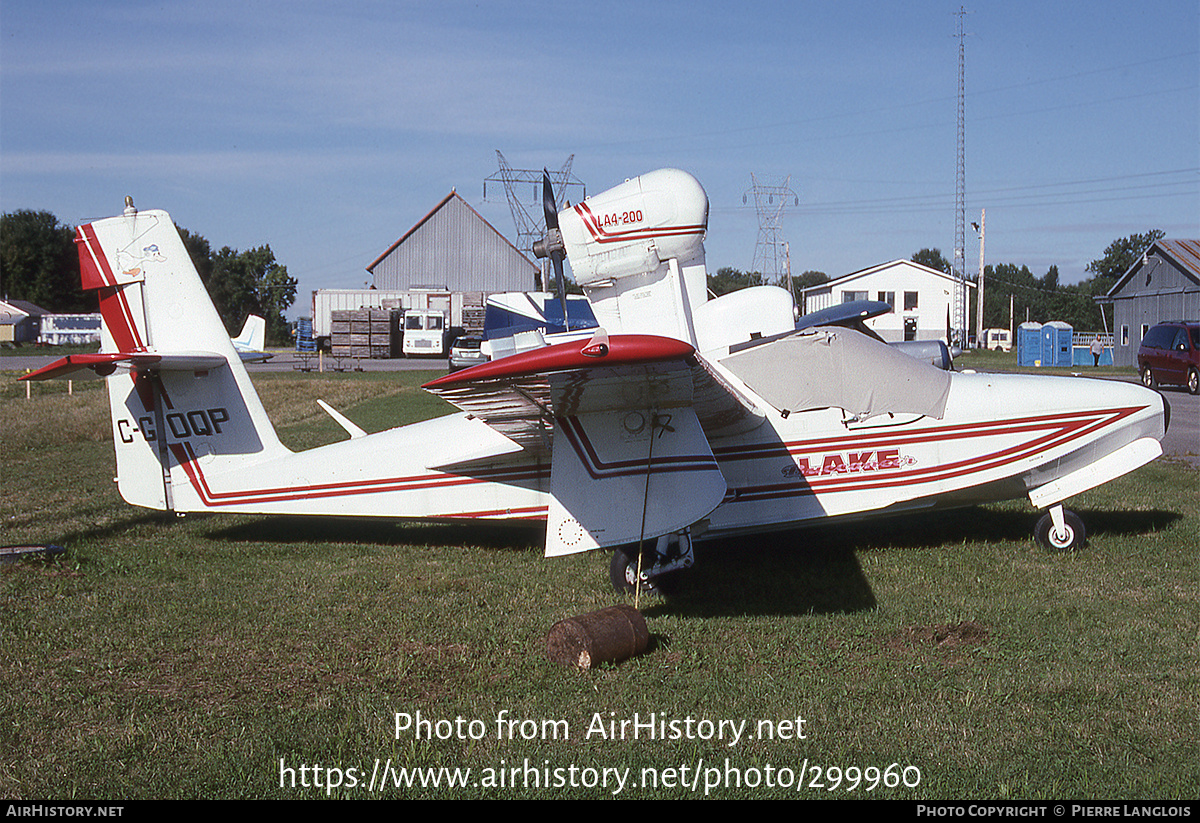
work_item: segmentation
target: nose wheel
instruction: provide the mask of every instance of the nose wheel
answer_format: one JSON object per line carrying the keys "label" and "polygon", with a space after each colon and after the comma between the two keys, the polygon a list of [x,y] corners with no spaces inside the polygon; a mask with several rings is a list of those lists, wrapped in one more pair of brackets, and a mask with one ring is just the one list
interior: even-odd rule
{"label": "nose wheel", "polygon": [[1057,552],[1074,552],[1083,546],[1086,536],[1083,522],[1075,513],[1065,509],[1060,505],[1056,505],[1040,518],[1035,529],[1035,540],[1042,548]]}

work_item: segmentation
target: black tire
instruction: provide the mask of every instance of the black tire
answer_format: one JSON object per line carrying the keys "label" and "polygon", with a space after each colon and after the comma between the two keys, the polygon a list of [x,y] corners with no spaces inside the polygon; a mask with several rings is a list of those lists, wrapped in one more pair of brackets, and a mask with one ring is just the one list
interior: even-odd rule
{"label": "black tire", "polygon": [[1075,513],[1068,510],[1063,510],[1065,531],[1058,534],[1054,528],[1053,519],[1048,512],[1040,518],[1035,529],[1035,539],[1039,546],[1045,549],[1056,552],[1072,552],[1082,548],[1086,539],[1086,534],[1083,522]]}
{"label": "black tire", "polygon": [[[610,581],[617,592],[632,594],[637,591],[638,558],[636,546],[619,547],[614,550],[609,569]],[[654,581],[641,583],[641,592],[646,593],[654,593],[658,591]],[[643,568],[652,563],[650,553],[644,551]]]}
{"label": "black tire", "polygon": [[1200,394],[1200,374],[1195,367],[1189,369],[1187,378],[1186,387],[1189,393],[1193,395]]}
{"label": "black tire", "polygon": [[1141,381],[1143,386],[1152,389],[1156,387],[1156,381],[1149,366],[1143,368],[1141,375]]}

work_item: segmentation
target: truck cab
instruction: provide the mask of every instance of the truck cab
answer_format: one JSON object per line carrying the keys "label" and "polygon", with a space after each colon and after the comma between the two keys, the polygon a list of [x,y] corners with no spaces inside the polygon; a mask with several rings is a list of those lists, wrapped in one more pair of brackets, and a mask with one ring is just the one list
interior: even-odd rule
{"label": "truck cab", "polygon": [[404,311],[401,323],[403,336],[402,345],[403,356],[445,356],[446,318],[444,311],[432,309],[409,309]]}

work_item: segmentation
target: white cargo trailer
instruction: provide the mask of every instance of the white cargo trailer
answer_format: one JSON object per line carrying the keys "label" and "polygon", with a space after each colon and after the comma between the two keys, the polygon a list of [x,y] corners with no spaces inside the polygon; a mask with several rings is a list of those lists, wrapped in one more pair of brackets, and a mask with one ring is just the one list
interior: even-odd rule
{"label": "white cargo trailer", "polygon": [[312,333],[318,347],[327,349],[332,332],[332,312],[340,310],[381,309],[409,310],[416,309],[443,312],[450,330],[482,332],[484,293],[452,292],[440,289],[412,289],[404,291],[388,291],[373,289],[323,289],[312,292]]}

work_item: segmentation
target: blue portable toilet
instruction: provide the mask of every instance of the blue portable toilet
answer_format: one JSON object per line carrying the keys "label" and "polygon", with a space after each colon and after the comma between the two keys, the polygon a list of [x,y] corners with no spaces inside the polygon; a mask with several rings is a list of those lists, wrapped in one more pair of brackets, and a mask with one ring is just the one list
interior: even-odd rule
{"label": "blue portable toilet", "polygon": [[1042,346],[1041,361],[1041,366],[1069,367],[1073,365],[1073,349],[1072,345],[1073,327],[1063,321],[1052,321],[1042,326],[1041,337]]}
{"label": "blue portable toilet", "polygon": [[1017,344],[1018,366],[1029,367],[1042,365],[1042,325],[1034,322],[1021,323],[1017,330]]}

